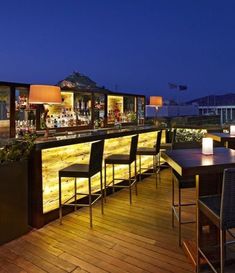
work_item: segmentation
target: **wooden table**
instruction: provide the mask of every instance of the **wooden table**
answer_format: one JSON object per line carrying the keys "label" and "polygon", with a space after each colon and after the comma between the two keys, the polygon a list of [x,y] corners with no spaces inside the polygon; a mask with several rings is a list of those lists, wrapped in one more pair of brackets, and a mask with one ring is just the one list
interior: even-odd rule
{"label": "wooden table", "polygon": [[214,133],[207,133],[206,137],[211,137],[214,141],[221,142],[225,147],[235,149],[235,135],[231,135],[228,133],[212,132]]}
{"label": "wooden table", "polygon": [[[200,149],[185,149],[166,151],[162,152],[161,157],[177,172],[181,175],[195,175],[196,179],[196,189],[197,199],[201,196],[211,194],[216,194],[221,192],[221,185],[223,173],[223,170],[227,168],[231,168],[235,167],[235,150],[230,149],[222,147],[217,147],[219,148],[214,148],[214,155],[203,155]],[[196,269],[197,248],[196,241],[185,240],[183,243],[183,248],[186,254],[190,259]]]}

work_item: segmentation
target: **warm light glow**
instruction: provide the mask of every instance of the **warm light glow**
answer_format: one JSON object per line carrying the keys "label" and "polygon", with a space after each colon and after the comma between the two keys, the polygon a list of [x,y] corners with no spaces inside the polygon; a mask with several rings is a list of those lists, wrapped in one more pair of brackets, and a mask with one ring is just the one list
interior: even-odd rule
{"label": "warm light glow", "polygon": [[235,125],[230,125],[230,135],[235,136]]}
{"label": "warm light glow", "polygon": [[213,154],[213,139],[211,138],[202,138],[202,153],[206,155],[210,155]]}
{"label": "warm light glow", "polygon": [[206,156],[204,157],[203,155],[202,160],[202,165],[204,166],[208,166],[213,165],[214,161],[214,160],[213,156]]}
{"label": "warm light glow", "polygon": [[161,96],[150,96],[150,104],[151,106],[155,106],[158,107],[163,105],[163,101]]}
{"label": "warm light glow", "polygon": [[29,103],[36,104],[60,104],[62,103],[61,96],[61,91],[60,87],[56,86],[40,85],[31,85],[30,88],[29,99]]}
{"label": "warm light glow", "polygon": [[[88,163],[90,156],[90,148],[91,142],[84,143],[81,143],[52,148],[44,149],[42,151],[42,170],[43,192],[43,214],[58,208],[59,203],[58,198],[59,195],[58,190],[58,170],[66,167],[74,163]],[[124,154],[129,151],[131,136],[126,137],[122,137],[107,139],[105,141],[104,154],[104,158],[112,154],[122,153]],[[156,142],[156,136],[157,132],[148,132],[139,134],[138,147],[153,147]],[[73,195],[74,191],[74,178],[63,178],[62,189],[62,200],[65,201]],[[115,165],[115,177],[128,179],[129,171],[128,166],[122,165]],[[77,182],[78,191],[82,193],[87,193],[87,179],[78,177]],[[98,173],[96,176],[92,177],[92,192],[98,191],[100,188],[100,178]],[[141,159],[142,166],[146,168],[152,164],[152,156],[143,156]],[[107,165],[107,183],[110,183],[112,179],[112,165]],[[134,174],[134,164],[132,164],[131,169],[132,174]],[[139,167],[139,160],[137,160],[137,171]],[[104,176],[104,168],[103,170],[103,178]]]}

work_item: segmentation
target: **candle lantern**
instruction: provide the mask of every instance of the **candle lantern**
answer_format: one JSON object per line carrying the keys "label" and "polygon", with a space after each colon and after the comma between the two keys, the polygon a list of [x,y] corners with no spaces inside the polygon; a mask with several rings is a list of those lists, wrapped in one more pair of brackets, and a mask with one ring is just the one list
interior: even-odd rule
{"label": "candle lantern", "polygon": [[202,154],[206,155],[210,155],[213,154],[213,139],[211,138],[203,138],[202,141]]}
{"label": "candle lantern", "polygon": [[235,136],[235,125],[230,125],[230,135]]}

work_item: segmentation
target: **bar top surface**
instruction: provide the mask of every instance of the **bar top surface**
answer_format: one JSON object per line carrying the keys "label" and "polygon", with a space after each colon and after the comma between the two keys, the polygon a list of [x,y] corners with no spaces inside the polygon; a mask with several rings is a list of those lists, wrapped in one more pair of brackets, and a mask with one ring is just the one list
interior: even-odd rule
{"label": "bar top surface", "polygon": [[141,126],[132,126],[124,127],[120,129],[112,128],[99,129],[95,130],[95,129],[80,131],[76,131],[64,133],[56,134],[47,138],[41,137],[35,140],[35,149],[38,150],[69,145],[78,143],[87,142],[104,139],[114,138],[136,134],[156,131],[160,129],[155,126],[150,126],[144,125],[146,126]]}

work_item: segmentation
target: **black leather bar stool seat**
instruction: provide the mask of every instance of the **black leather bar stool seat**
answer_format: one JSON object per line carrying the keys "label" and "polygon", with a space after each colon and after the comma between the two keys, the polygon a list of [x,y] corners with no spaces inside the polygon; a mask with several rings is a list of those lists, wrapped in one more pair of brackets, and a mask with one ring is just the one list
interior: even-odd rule
{"label": "black leather bar stool seat", "polygon": [[221,199],[221,196],[219,195],[214,195],[212,196],[208,196],[200,197],[199,202],[199,209],[218,227],[219,227],[220,219]]}
{"label": "black leather bar stool seat", "polygon": [[161,149],[164,150],[171,150],[172,148],[172,143],[162,143],[161,145]]}
{"label": "black leather bar stool seat", "polygon": [[[156,142],[154,147],[141,147],[137,149],[137,155],[139,155],[139,177],[141,181],[141,179],[142,174],[150,175],[148,174],[154,174],[155,172],[156,178],[156,187],[157,185],[157,175],[160,174],[160,148],[161,142],[162,132],[161,130],[157,132]],[[152,166],[153,172],[151,173],[147,170],[150,168],[143,168],[141,162],[141,156],[152,156],[153,160]],[[142,172],[142,170],[146,170],[145,171],[143,174]]]}
{"label": "black leather bar stool seat", "polygon": [[138,147],[137,154],[140,155],[154,155],[152,156],[156,155],[156,149],[154,148],[144,147],[140,147],[139,149]]}
{"label": "black leather bar stool seat", "polygon": [[108,164],[131,164],[133,161],[132,162],[129,155],[119,154],[114,154],[116,155],[111,155],[105,159],[105,163]]}
{"label": "black leather bar stool seat", "polygon": [[182,189],[193,188],[197,187],[196,186],[196,182],[194,177],[192,176],[181,176],[174,170],[173,169],[172,176],[173,174],[173,179],[176,181],[177,180],[178,187]]}
{"label": "black leather bar stool seat", "polygon": [[73,164],[59,171],[59,175],[62,177],[80,177],[87,178],[92,176],[89,172],[89,164]]}
{"label": "black leather bar stool seat", "polygon": [[[129,154],[114,154],[109,156],[105,158],[105,184],[104,188],[105,190],[104,195],[106,201],[106,191],[108,187],[112,187],[113,193],[115,190],[115,188],[129,188],[130,204],[132,203],[132,188],[135,184],[136,194],[137,196],[137,179],[136,160],[136,156],[138,141],[138,135],[136,135],[131,138],[131,141],[130,150]],[[115,184],[115,180],[127,180],[123,178],[115,178],[115,165],[129,165],[129,174],[128,183],[127,185],[119,184]],[[111,182],[107,184],[106,169],[106,165],[108,165],[109,164],[113,165],[112,166],[112,180]],[[134,161],[135,166],[134,167],[135,171],[134,178],[132,178],[131,173],[131,165]]]}
{"label": "black leather bar stool seat", "polygon": [[[101,198],[101,209],[103,214],[103,196],[102,173],[102,164],[104,144],[104,140],[101,141],[93,142],[91,146],[90,160],[88,164],[73,164],[63,169],[59,170],[59,215],[61,225],[62,223],[62,206],[72,206],[76,209],[78,207],[89,207],[90,217],[90,227],[92,227],[92,205]],[[74,195],[62,203],[62,177],[69,177],[74,178]],[[96,173],[100,172],[100,193],[92,193],[91,188],[91,179]],[[88,193],[81,193],[77,192],[77,178],[88,178]],[[77,198],[78,195],[82,195],[87,196],[89,200],[88,203],[78,203]]]}

